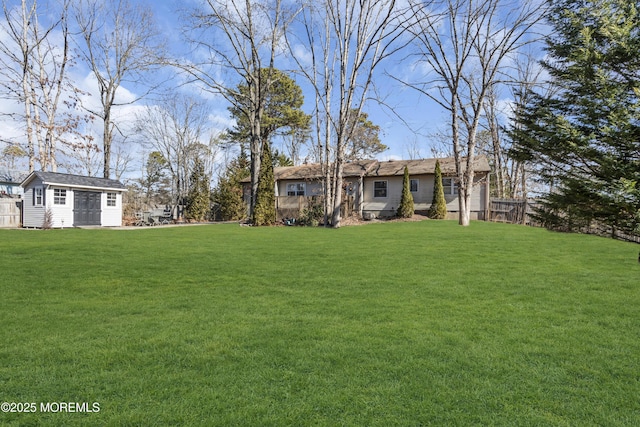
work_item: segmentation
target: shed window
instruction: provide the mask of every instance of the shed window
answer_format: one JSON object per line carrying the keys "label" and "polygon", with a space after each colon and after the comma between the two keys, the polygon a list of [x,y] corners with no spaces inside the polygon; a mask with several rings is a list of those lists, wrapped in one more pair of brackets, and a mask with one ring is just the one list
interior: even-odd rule
{"label": "shed window", "polygon": [[305,194],[305,183],[290,183],[288,184],[287,185],[287,195],[290,196],[304,196]]}
{"label": "shed window", "polygon": [[33,205],[36,206],[42,206],[43,204],[43,188],[41,187],[35,187],[33,190]]}
{"label": "shed window", "polygon": [[442,178],[443,189],[445,194],[448,195],[454,195],[458,194],[458,189],[454,179],[452,178]]}
{"label": "shed window", "polygon": [[107,206],[110,207],[116,207],[117,195],[116,193],[107,193]]}
{"label": "shed window", "polygon": [[419,180],[417,179],[411,179],[410,182],[410,192],[418,192],[418,186]]}
{"label": "shed window", "polygon": [[374,181],[374,197],[377,198],[382,198],[387,197],[387,181]]}
{"label": "shed window", "polygon": [[66,189],[54,189],[54,204],[57,205],[66,205],[66,195],[67,197]]}

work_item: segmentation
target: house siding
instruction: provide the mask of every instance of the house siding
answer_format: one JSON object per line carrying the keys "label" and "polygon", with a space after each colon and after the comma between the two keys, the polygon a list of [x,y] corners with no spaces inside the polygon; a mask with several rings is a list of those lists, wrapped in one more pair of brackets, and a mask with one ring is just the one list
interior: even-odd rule
{"label": "house siding", "polygon": [[322,189],[322,183],[317,181],[295,180],[284,180],[277,183],[277,189],[276,196],[288,196],[287,189],[288,184],[301,183],[305,183],[305,196],[321,196],[323,192]]}
{"label": "house siding", "polygon": [[[381,176],[379,177],[366,177],[364,181],[364,192],[363,215],[372,214],[379,217],[389,217],[394,216],[400,203],[403,187],[403,176]],[[414,210],[418,213],[426,214],[431,205],[433,198],[433,190],[435,177],[431,175],[416,175],[409,178],[418,180],[418,191],[412,193],[414,200]],[[472,219],[484,219],[486,200],[486,173],[476,174],[474,189],[471,200]],[[447,210],[451,217],[457,217],[459,208],[458,203],[458,195],[445,194],[445,199],[447,203]],[[387,197],[374,197],[374,181],[387,181]]]}

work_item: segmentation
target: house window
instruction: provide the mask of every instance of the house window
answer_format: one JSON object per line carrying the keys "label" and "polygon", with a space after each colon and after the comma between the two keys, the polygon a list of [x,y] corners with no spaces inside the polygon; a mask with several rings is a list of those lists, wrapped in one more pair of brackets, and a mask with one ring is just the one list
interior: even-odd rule
{"label": "house window", "polygon": [[290,183],[288,184],[287,185],[287,195],[290,196],[304,196],[305,194],[305,183]]}
{"label": "house window", "polygon": [[374,181],[374,197],[377,198],[383,198],[387,197],[387,181]]}
{"label": "house window", "polygon": [[43,188],[41,187],[35,187],[33,190],[33,205],[36,206],[42,206],[43,204]]}
{"label": "house window", "polygon": [[442,178],[443,189],[445,195],[454,195],[458,194],[458,189],[454,179],[449,177],[450,178]]}
{"label": "house window", "polygon": [[116,206],[117,194],[115,193],[107,193],[107,206],[110,207],[114,207]]}
{"label": "house window", "polygon": [[54,189],[54,204],[57,205],[66,205],[66,195],[67,197],[66,189]]}
{"label": "house window", "polygon": [[419,180],[417,179],[411,179],[410,182],[410,192],[418,192],[418,184]]}

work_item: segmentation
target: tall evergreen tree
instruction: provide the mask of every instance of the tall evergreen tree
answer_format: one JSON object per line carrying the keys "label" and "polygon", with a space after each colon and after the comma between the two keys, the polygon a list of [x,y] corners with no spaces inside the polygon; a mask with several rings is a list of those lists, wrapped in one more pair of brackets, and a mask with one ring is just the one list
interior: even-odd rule
{"label": "tall evergreen tree", "polygon": [[397,210],[397,216],[401,218],[411,218],[414,213],[414,202],[413,197],[410,191],[410,178],[409,171],[407,166],[405,166],[404,171],[403,183],[403,187],[400,204]]}
{"label": "tall evergreen tree", "polygon": [[640,217],[640,85],[640,19],[638,3],[625,0],[561,0],[552,2],[551,22],[555,31],[547,39],[548,58],[542,64],[551,77],[549,94],[529,93],[525,98],[530,100],[527,105],[520,106],[511,134],[514,145],[512,156],[535,166],[548,189],[539,217],[547,227],[574,231],[594,220],[627,231],[637,230]]}
{"label": "tall evergreen tree", "polygon": [[205,220],[210,210],[210,181],[208,176],[206,175],[203,162],[197,158],[194,163],[193,170],[189,179],[190,183],[187,199],[186,210],[186,215],[188,219],[199,221]]}
{"label": "tall evergreen tree", "polygon": [[442,180],[442,175],[439,160],[436,160],[434,182],[434,186],[432,202],[428,212],[428,217],[432,219],[442,219],[446,218],[447,213],[446,200],[444,194],[444,190]]}
{"label": "tall evergreen tree", "polygon": [[220,217],[221,220],[226,221],[241,220],[247,217],[247,205],[243,196],[243,191],[242,180],[250,176],[250,168],[249,159],[243,150],[238,157],[230,162],[223,176],[220,177],[217,185],[213,192],[213,201],[217,204]]}
{"label": "tall evergreen tree", "polygon": [[258,188],[256,198],[256,203],[253,216],[253,225],[259,226],[272,225],[276,222],[275,194],[274,191],[275,185],[273,163],[269,144],[265,141],[263,145],[263,150],[260,173],[258,183]]}

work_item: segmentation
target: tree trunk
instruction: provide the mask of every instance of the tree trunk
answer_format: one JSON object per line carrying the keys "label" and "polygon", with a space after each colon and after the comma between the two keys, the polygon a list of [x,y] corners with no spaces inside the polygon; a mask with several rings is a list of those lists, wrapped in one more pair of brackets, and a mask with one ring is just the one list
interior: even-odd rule
{"label": "tree trunk", "polygon": [[[343,159],[341,158],[342,154],[339,154],[336,159],[335,166],[335,182],[333,198],[332,215],[332,228],[339,228],[341,219],[341,210],[342,198],[343,170],[344,168]],[[338,146],[338,151],[340,151],[341,145]]]}
{"label": "tree trunk", "polygon": [[105,113],[103,125],[103,177],[109,179],[110,177],[110,166],[112,134],[111,131],[110,107],[105,109]]}

